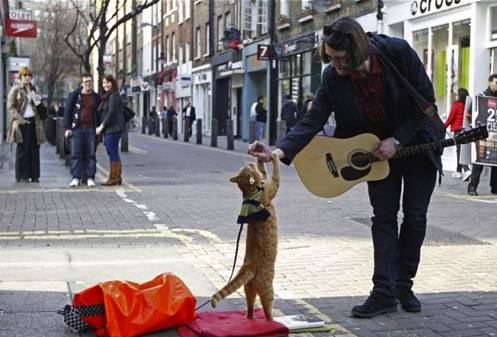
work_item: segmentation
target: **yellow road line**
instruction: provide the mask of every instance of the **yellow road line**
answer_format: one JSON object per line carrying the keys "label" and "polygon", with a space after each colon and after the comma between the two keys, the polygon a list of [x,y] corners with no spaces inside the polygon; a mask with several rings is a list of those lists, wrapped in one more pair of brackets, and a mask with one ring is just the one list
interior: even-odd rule
{"label": "yellow road line", "polygon": [[[307,313],[318,318],[325,322],[327,326],[330,326],[332,330],[329,332],[330,334],[340,332],[339,336],[342,337],[357,337],[357,336],[339,324],[334,322],[330,317],[323,313],[317,308],[311,304],[307,302],[302,299],[294,299],[297,303],[305,308]],[[313,335],[308,333],[308,337]]]}

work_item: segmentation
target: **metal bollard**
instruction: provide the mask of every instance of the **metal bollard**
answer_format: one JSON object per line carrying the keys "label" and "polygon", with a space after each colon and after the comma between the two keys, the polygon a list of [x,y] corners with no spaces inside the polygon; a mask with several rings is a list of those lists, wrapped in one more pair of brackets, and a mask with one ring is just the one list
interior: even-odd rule
{"label": "metal bollard", "polygon": [[155,135],[158,137],[160,137],[160,121],[159,117],[157,117],[154,119],[155,123],[154,127],[155,131]]}
{"label": "metal bollard", "polygon": [[217,119],[212,118],[211,131],[211,147],[217,147],[217,143],[218,127],[218,123]]}
{"label": "metal bollard", "polygon": [[281,120],[277,122],[277,138],[276,142],[278,145],[281,141],[286,135],[286,121],[282,120]]}
{"label": "metal bollard", "polygon": [[173,140],[178,140],[178,121],[176,117],[173,117]]}
{"label": "metal bollard", "polygon": [[142,134],[146,134],[147,121],[147,117],[145,116],[143,116],[142,119]]}
{"label": "metal bollard", "polygon": [[185,142],[189,142],[189,131],[190,133],[189,121],[186,117],[184,120],[183,137],[183,141]]}
{"label": "metal bollard", "polygon": [[54,118],[55,139],[55,144],[56,154],[60,154],[60,141],[61,135],[63,138],[63,135],[60,134],[60,130],[58,126],[58,119],[60,118]]}
{"label": "metal bollard", "polygon": [[234,150],[234,145],[233,126],[233,120],[231,119],[227,119],[226,124],[227,143],[227,150]]}
{"label": "metal bollard", "polygon": [[169,133],[168,120],[167,118],[163,118],[162,120],[162,124],[163,134],[164,138],[168,138]]}
{"label": "metal bollard", "polygon": [[196,144],[202,144],[202,119],[197,119],[196,122]]}
{"label": "metal bollard", "polygon": [[253,143],[256,139],[256,133],[257,123],[255,120],[251,120],[249,126],[249,143]]}
{"label": "metal bollard", "polygon": [[125,129],[121,137],[121,152],[128,152],[129,150],[129,123],[126,123],[125,125]]}
{"label": "metal bollard", "polygon": [[59,155],[60,159],[64,159],[66,155],[65,153],[65,149],[64,142],[65,141],[64,132],[63,118],[59,118],[57,122],[57,131],[59,135],[58,145],[59,147]]}
{"label": "metal bollard", "polygon": [[154,123],[154,119],[151,117],[149,117],[148,120],[148,135],[153,135],[154,133],[154,128],[155,124]]}

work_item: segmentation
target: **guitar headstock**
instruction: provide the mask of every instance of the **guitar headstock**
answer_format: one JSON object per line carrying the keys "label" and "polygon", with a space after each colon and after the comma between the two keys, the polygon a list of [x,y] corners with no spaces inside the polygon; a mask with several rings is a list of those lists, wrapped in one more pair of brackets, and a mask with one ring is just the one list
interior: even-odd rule
{"label": "guitar headstock", "polygon": [[466,130],[455,137],[457,144],[464,144],[480,140],[486,139],[488,136],[488,132],[487,128],[485,124],[482,124],[477,127]]}

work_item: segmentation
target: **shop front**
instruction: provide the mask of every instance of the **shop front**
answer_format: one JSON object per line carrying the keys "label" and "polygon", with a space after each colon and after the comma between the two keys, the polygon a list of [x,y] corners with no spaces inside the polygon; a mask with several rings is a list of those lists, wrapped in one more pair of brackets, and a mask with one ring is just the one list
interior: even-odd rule
{"label": "shop front", "polygon": [[[487,78],[494,70],[491,65],[495,63],[495,49],[491,45],[491,30],[487,30],[487,20],[491,20],[491,14],[496,12],[496,3],[484,2],[469,0],[413,0],[390,8],[387,13],[387,32],[403,32],[404,37],[416,51],[425,68],[427,73],[433,84],[437,106],[442,119],[447,117],[452,103],[456,98],[457,90],[461,88],[468,89],[471,94],[477,94],[487,87]],[[497,22],[495,18],[493,29],[497,30]]]}
{"label": "shop front", "polygon": [[321,79],[321,71],[322,65],[316,54],[318,40],[315,32],[306,35],[280,43],[277,50],[279,62],[279,74],[278,78],[279,82],[278,90],[279,96],[278,106],[282,107],[288,94],[297,104],[300,110],[307,96],[313,96],[319,86]]}
{"label": "shop front", "polygon": [[210,135],[212,118],[211,109],[211,89],[212,73],[210,64],[204,64],[206,65],[199,66],[192,69],[193,102],[194,108],[195,106],[197,119],[202,119],[202,132],[207,135]]}
{"label": "shop front", "polygon": [[[257,44],[269,44],[269,40],[264,40],[254,44],[248,45],[243,48],[243,67],[244,71],[242,99],[243,103],[242,128],[242,137],[245,141],[249,139],[250,116],[250,112],[252,104],[257,101],[258,96],[262,95],[264,97],[263,102],[264,107],[268,110],[268,97],[269,79],[268,72],[269,62],[263,61],[257,59]],[[266,123],[265,138],[268,139],[269,123]]]}

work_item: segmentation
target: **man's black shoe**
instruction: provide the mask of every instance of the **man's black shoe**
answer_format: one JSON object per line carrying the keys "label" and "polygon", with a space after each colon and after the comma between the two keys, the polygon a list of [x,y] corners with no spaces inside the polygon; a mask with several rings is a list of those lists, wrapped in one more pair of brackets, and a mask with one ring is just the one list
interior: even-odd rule
{"label": "man's black shoe", "polygon": [[469,185],[468,186],[468,194],[472,196],[478,196],[478,194],[475,186]]}
{"label": "man's black shoe", "polygon": [[493,187],[491,190],[491,194],[497,194],[497,188],[494,189]]}
{"label": "man's black shoe", "polygon": [[373,292],[363,304],[354,307],[351,312],[352,316],[359,318],[370,318],[380,314],[390,313],[393,312],[397,312],[397,302],[395,297],[391,297]]}
{"label": "man's black shoe", "polygon": [[411,289],[407,287],[403,287],[399,286],[396,289],[397,300],[398,299],[403,309],[408,312],[420,312],[422,307],[420,302],[416,297]]}

